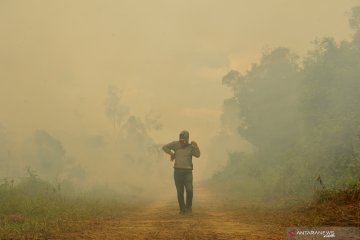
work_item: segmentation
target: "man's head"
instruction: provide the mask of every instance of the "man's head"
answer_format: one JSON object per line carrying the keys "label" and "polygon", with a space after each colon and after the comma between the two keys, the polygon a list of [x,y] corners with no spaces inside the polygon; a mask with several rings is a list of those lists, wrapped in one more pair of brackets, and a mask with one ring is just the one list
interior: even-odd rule
{"label": "man's head", "polygon": [[185,130],[183,131],[179,134],[179,140],[182,146],[183,145],[187,145],[189,142],[189,132]]}

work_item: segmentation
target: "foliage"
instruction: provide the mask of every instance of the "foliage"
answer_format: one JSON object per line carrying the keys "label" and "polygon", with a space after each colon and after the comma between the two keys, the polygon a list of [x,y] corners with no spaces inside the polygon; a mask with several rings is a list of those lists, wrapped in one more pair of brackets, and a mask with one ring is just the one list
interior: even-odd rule
{"label": "foliage", "polygon": [[85,220],[100,218],[103,216],[114,216],[122,211],[123,202],[115,199],[113,194],[110,198],[103,197],[98,195],[94,196],[90,194],[80,195],[70,190],[67,183],[55,184],[51,184],[37,177],[33,172],[29,171],[29,176],[22,178],[20,182],[16,184],[10,179],[3,179],[0,184],[0,239],[48,239],[60,233],[77,231],[84,227],[81,222]]}
{"label": "foliage", "polygon": [[[324,181],[327,188],[331,186],[338,188],[342,185],[348,185],[360,180],[360,143],[359,139],[360,129],[360,51],[358,38],[360,34],[359,23],[359,7],[355,7],[350,22],[351,26],[355,31],[353,41],[344,41],[339,44],[331,38],[326,38],[315,43],[315,47],[300,65],[297,57],[287,48],[278,48],[264,54],[259,64],[255,64],[247,73],[243,75],[236,71],[230,71],[223,79],[223,83],[232,89],[234,93],[233,97],[224,102],[224,112],[222,120],[230,117],[236,111],[236,117],[240,122],[226,120],[223,124],[236,124],[238,133],[252,144],[256,150],[252,153],[240,155],[232,154],[225,169],[214,176],[213,181],[219,183],[226,182],[226,187],[234,191],[247,194],[260,193],[256,195],[266,197],[269,192],[281,195],[311,195],[318,184],[316,177],[320,175]],[[227,105],[237,104],[236,108]]]}
{"label": "foliage", "polygon": [[315,202],[318,203],[334,202],[337,204],[341,204],[358,203],[360,200],[360,183],[355,183],[357,184],[350,184],[348,185],[344,188],[337,188],[333,187],[333,188],[324,189],[317,191],[314,197]]}
{"label": "foliage", "polygon": [[57,139],[50,135],[47,131],[41,130],[36,130],[33,135],[34,141],[36,145],[36,153],[33,165],[46,179],[50,179],[55,178],[61,174],[65,166],[65,156],[66,152],[61,142]]}

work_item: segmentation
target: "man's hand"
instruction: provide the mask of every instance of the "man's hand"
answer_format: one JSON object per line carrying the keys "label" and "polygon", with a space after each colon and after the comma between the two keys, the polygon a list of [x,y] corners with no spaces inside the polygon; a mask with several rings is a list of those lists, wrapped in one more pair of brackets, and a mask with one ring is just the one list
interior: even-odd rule
{"label": "man's hand", "polygon": [[170,153],[170,161],[174,161],[175,157],[175,153]]}
{"label": "man's hand", "polygon": [[198,146],[196,142],[194,141],[192,141],[191,144],[193,147],[197,148]]}

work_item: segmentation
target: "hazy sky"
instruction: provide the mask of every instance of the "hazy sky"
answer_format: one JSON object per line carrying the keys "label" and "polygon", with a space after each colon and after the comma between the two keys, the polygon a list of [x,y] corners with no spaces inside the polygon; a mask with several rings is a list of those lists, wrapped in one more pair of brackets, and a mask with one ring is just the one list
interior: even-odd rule
{"label": "hazy sky", "polygon": [[230,91],[221,86],[221,79],[231,68],[245,72],[253,63],[258,61],[264,48],[289,47],[302,56],[312,47],[311,43],[317,38],[332,36],[338,40],[349,39],[351,35],[348,19],[351,7],[360,4],[360,0],[221,0],[156,0],[152,1],[116,0],[52,0],[0,0],[0,122],[19,138],[27,135],[37,129],[44,129],[67,144],[84,135],[108,133],[112,131],[112,122],[107,119],[105,113],[105,104],[108,84],[117,85],[123,92],[123,103],[129,106],[131,113],[140,116],[151,110],[162,115],[163,130],[150,133],[160,144],[176,139],[180,130],[188,129],[192,137],[204,148],[212,137],[219,129],[219,119],[223,99],[230,96]]}

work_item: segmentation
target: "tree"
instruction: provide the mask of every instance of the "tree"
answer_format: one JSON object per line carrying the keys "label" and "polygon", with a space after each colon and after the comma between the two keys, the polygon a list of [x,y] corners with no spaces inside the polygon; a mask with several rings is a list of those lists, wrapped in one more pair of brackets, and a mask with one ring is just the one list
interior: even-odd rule
{"label": "tree", "polygon": [[38,174],[46,179],[54,180],[63,172],[65,165],[66,155],[65,157],[66,152],[61,142],[57,139],[52,136],[44,130],[38,130],[33,133],[33,138],[36,145],[36,154],[34,162],[34,168]]}
{"label": "tree", "polygon": [[110,85],[108,88],[108,96],[106,102],[106,114],[113,122],[114,132],[116,135],[116,128],[119,127],[124,120],[128,114],[128,109],[125,105],[121,104],[121,92],[119,92],[116,86]]}

